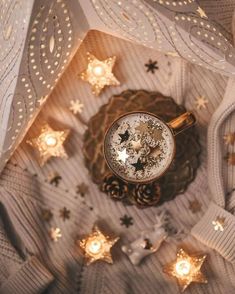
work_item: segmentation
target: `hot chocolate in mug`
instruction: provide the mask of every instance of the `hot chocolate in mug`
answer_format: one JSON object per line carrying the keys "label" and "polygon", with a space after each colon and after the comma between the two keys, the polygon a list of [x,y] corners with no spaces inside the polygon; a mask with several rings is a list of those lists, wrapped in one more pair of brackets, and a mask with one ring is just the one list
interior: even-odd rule
{"label": "hot chocolate in mug", "polygon": [[161,177],[169,168],[175,156],[176,146],[175,137],[181,132],[194,125],[196,121],[195,116],[190,112],[186,112],[178,117],[169,122],[165,122],[159,117],[151,113],[140,111],[133,112],[127,113],[115,120],[107,130],[104,140],[104,157],[111,171],[124,181],[131,183],[146,183],[151,182]]}

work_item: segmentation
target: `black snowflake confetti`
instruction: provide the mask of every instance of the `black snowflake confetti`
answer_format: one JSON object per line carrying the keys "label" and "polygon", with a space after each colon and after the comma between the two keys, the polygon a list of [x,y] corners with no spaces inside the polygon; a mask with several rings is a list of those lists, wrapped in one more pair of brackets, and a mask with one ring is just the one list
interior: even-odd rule
{"label": "black snowflake confetti", "polygon": [[156,72],[154,71],[160,68],[157,66],[157,61],[153,61],[150,59],[149,58],[149,62],[145,64],[146,69],[147,68],[146,72],[151,72],[153,74]]}
{"label": "black snowflake confetti", "polygon": [[126,227],[127,228],[132,225],[133,225],[133,218],[129,216],[128,216],[125,214],[124,216],[120,218],[121,225]]}

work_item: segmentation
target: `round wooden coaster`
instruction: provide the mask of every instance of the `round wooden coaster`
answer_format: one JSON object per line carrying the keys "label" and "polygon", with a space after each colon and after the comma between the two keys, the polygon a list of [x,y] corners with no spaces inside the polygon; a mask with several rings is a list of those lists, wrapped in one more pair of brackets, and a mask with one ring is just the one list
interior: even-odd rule
{"label": "round wooden coaster", "polygon": [[85,132],[83,150],[85,160],[85,164],[89,171],[93,182],[97,184],[101,190],[113,199],[122,201],[126,204],[134,204],[141,208],[162,204],[163,202],[171,200],[185,191],[188,186],[194,179],[199,164],[200,146],[198,138],[198,133],[195,126],[176,136],[176,154],[169,170],[158,180],[148,184],[128,184],[118,178],[112,174],[105,161],[103,153],[103,142],[105,133],[107,129],[112,123],[116,119],[123,114],[133,111],[146,111],[155,114],[167,123],[187,110],[181,105],[177,105],[172,98],[164,96],[157,92],[149,92],[142,90],[135,91],[127,90],[118,95],[112,96],[108,103],[102,106],[98,112],[89,120],[87,132]]}

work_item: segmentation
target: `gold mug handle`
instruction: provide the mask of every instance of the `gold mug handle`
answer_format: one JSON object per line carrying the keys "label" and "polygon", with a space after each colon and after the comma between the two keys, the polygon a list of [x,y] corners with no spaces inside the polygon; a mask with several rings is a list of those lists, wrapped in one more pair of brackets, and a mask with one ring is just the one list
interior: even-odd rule
{"label": "gold mug handle", "polygon": [[192,126],[196,123],[196,118],[193,113],[189,112],[186,112],[184,113],[178,117],[174,119],[168,123],[167,124],[173,131],[174,135],[176,135],[187,129]]}

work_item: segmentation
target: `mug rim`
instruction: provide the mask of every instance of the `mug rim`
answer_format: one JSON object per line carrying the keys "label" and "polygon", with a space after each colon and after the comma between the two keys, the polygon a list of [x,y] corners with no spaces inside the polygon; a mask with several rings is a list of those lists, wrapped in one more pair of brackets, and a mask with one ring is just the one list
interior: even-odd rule
{"label": "mug rim", "polygon": [[[176,145],[175,136],[172,128],[162,119],[157,115],[147,111],[140,111],[136,110],[138,111],[125,112],[127,113],[121,115],[113,121],[107,129],[105,133],[105,134],[103,142],[103,154],[106,162],[110,170],[120,179],[127,183],[134,184],[147,184],[155,181],[162,177],[167,172],[171,165],[175,156],[176,150]],[[129,115],[135,114],[139,114],[138,113],[146,114],[154,117],[160,120],[170,131],[172,135],[173,141],[173,145],[174,143],[171,159],[169,163],[161,174],[151,179],[147,180],[128,180],[118,174],[113,168],[110,164],[106,155],[105,149],[107,138],[108,133],[110,130],[118,120]]]}

